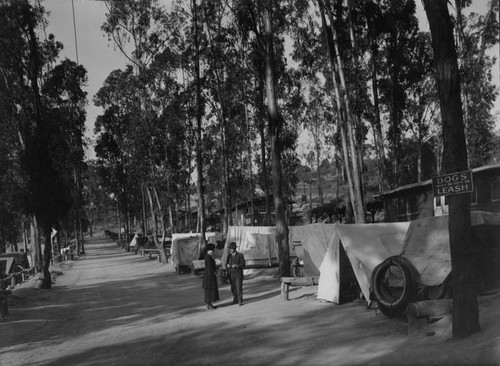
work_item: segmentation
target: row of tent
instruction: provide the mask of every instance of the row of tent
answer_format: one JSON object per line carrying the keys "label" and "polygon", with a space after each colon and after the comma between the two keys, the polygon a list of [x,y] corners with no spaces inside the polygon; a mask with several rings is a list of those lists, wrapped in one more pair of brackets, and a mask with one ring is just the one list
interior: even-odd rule
{"label": "row of tent", "polygon": [[0,254],[0,278],[9,274],[19,271],[19,269],[26,269],[30,267],[29,259],[27,253],[23,252],[14,252],[10,253],[6,253]]}
{"label": "row of tent", "polygon": [[[290,255],[300,257],[304,265],[304,276],[319,276],[317,299],[340,304],[341,294],[347,284],[354,281],[366,300],[370,301],[370,282],[373,269],[392,256],[404,256],[418,271],[422,286],[435,287],[444,283],[451,271],[451,262],[448,229],[448,216],[422,218],[409,222],[366,224],[315,224],[289,227]],[[278,249],[275,240],[275,227],[231,226],[228,230],[226,241],[220,234],[211,233],[207,239],[216,245],[215,257],[220,259],[223,264],[228,254],[227,245],[231,242],[237,242],[238,250],[244,254],[247,264],[246,276],[256,268],[272,268],[278,266]],[[500,247],[500,214],[477,211],[471,213],[473,236],[477,263],[485,282],[500,280],[500,266],[498,255]],[[200,234],[173,234],[171,253],[174,266],[188,265],[200,256]]]}

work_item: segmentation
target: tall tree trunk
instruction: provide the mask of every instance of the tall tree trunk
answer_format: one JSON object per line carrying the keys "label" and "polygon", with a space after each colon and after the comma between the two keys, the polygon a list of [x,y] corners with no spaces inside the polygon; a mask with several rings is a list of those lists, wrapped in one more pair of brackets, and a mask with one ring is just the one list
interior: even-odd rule
{"label": "tall tree trunk", "polygon": [[350,104],[343,68],[343,64],[338,44],[337,33],[335,27],[333,15],[329,6],[327,7],[330,23],[333,45],[336,57],[337,71],[339,76],[341,91],[345,113],[346,130],[350,157],[350,166],[352,169],[352,178],[354,186],[353,188],[354,194],[352,197],[353,210],[355,215],[356,223],[365,223],[365,218],[363,196],[361,182],[361,172],[359,166],[355,140],[354,135],[354,119],[350,109]]}
{"label": "tall tree trunk", "polygon": [[197,6],[196,0],[193,0],[193,19],[194,35],[195,57],[195,72],[196,94],[196,118],[197,122],[196,133],[196,157],[197,173],[198,209],[198,214],[202,244],[206,243],[205,242],[205,204],[204,193],[203,170],[202,143],[202,108],[201,91],[200,68],[200,58],[198,27]]}
{"label": "tall tree trunk", "polygon": [[[147,196],[149,201],[151,215],[153,219],[153,225],[152,236],[156,247],[160,253],[161,261],[162,264],[166,264],[167,262],[166,252],[162,241],[159,240],[157,235],[158,231],[158,211],[155,206],[161,210],[161,207],[155,205],[155,200],[153,196],[149,187],[146,187]],[[155,190],[155,188],[152,189]],[[156,202],[159,203],[159,201]],[[156,192],[155,195],[156,197]]]}
{"label": "tall tree trunk", "polygon": [[142,220],[142,227],[143,235],[146,236],[147,234],[148,228],[147,223],[146,206],[144,194],[144,182],[141,182],[141,192]]}
{"label": "tall tree trunk", "polygon": [[318,142],[316,145],[316,166],[317,184],[318,194],[321,206],[322,205],[324,205],[324,197],[321,182],[322,178],[321,173],[321,169],[320,152],[321,150]]}
{"label": "tall tree trunk", "polygon": [[[118,206],[118,204],[116,210],[116,211],[118,223],[118,237],[121,244],[122,239],[121,222],[120,210]],[[128,236],[127,238],[124,240],[128,240]]]}
{"label": "tall tree trunk", "polygon": [[[220,106],[219,110],[221,143],[222,161],[222,167],[223,171],[222,178],[222,183],[224,215],[224,223],[223,232],[227,233],[228,228],[231,224],[230,220],[231,212],[231,188],[229,182],[229,167],[226,144],[227,139],[226,132],[226,99],[223,93],[222,86],[222,74],[219,69],[219,65],[215,64],[212,68],[215,70],[216,88]],[[208,15],[205,7],[202,8],[205,10],[205,22],[207,34],[212,51],[214,51],[213,42],[208,21]]]}
{"label": "tall tree trunk", "polygon": [[36,272],[41,272],[43,267],[43,262],[41,248],[41,243],[38,225],[37,220],[35,215],[31,215],[30,222],[31,246],[30,251],[32,253],[33,264],[36,269]]}
{"label": "tall tree trunk", "polygon": [[52,282],[50,270],[51,258],[52,249],[51,240],[51,236],[52,228],[50,224],[44,224],[44,231],[45,243],[43,255],[43,272],[42,270],[43,277],[43,281],[41,287],[43,289],[51,289]]}
{"label": "tall tree trunk", "polygon": [[265,203],[265,225],[270,226],[271,224],[271,218],[270,197],[269,180],[268,180],[266,156],[267,156],[266,152],[265,133],[265,128],[262,122],[259,127],[259,131],[261,144],[261,168],[262,180],[264,185]]}
{"label": "tall tree trunk", "polygon": [[[318,0],[323,30],[329,55],[332,72],[332,80],[335,91],[335,100],[339,117],[341,141],[345,171],[348,183],[350,200],[354,203],[353,207],[357,223],[364,223],[364,206],[362,200],[360,177],[358,166],[358,161],[355,149],[352,128],[352,118],[349,117],[349,103],[341,70],[342,65],[336,42],[336,34],[330,9],[326,7],[329,14],[330,27],[326,24],[325,5],[322,0]],[[339,79],[337,81],[337,73]]]}
{"label": "tall tree trunk", "polygon": [[379,187],[380,192],[386,191],[389,187],[386,175],[386,158],[384,148],[384,143],[381,125],[380,108],[378,90],[378,80],[377,73],[378,75],[377,58],[377,46],[372,35],[373,24],[368,21],[371,56],[371,78],[372,84],[373,106],[373,111],[372,128],[374,137],[375,149],[377,156],[377,164]]}
{"label": "tall tree trunk", "polygon": [[[456,36],[457,44],[456,48],[457,56],[457,62],[462,61],[464,70],[470,68],[470,54],[464,44],[463,35],[463,20],[462,9],[464,5],[464,0],[455,0],[456,14],[456,18],[454,30],[456,31]],[[467,131],[470,123],[469,111],[470,99],[466,82],[466,80],[461,80],[461,89],[463,105],[463,122],[465,131]],[[480,35],[479,47],[482,51],[480,54],[481,59],[484,54],[483,34]],[[466,132],[465,138],[467,150],[468,152],[468,137]],[[491,12],[491,5],[497,1],[490,1],[489,7]],[[485,28],[488,22],[488,15],[485,24]],[[482,60],[476,60],[473,62],[482,62]]]}
{"label": "tall tree trunk", "polygon": [[76,213],[75,211],[75,216],[73,219],[74,233],[76,245],[76,249],[77,255],[79,255],[81,250],[81,246],[80,239],[78,232],[78,225],[77,220]]}
{"label": "tall tree trunk", "polygon": [[[441,108],[443,144],[443,173],[462,171],[468,169],[466,145],[462,109],[459,72],[456,52],[453,36],[453,24],[448,9],[448,0],[423,0],[430,27],[438,82],[439,96]],[[452,269],[453,303],[453,321],[452,332],[454,338],[466,337],[480,330],[478,309],[476,276],[473,265],[473,249],[471,241],[470,194],[458,194],[450,196],[449,205],[449,234]]]}
{"label": "tall tree trunk", "polygon": [[[247,160],[249,176],[250,190],[250,212],[251,226],[254,226],[255,223],[254,218],[255,213],[254,204],[254,188],[253,175],[252,152],[252,145],[249,119],[247,103],[247,95],[245,83],[243,83],[243,97],[244,99],[243,104],[245,115],[246,136],[247,154]],[[244,58],[243,62],[246,67],[245,59]]]}
{"label": "tall tree trunk", "polygon": [[281,146],[280,135],[282,128],[283,120],[278,111],[275,87],[274,52],[273,41],[272,12],[273,0],[268,0],[267,5],[264,10],[266,41],[266,86],[268,106],[268,117],[270,141],[271,141],[274,202],[276,225],[276,243],[278,244],[280,277],[285,277],[290,276],[290,266],[288,236],[288,229],[286,221],[285,209],[282,190],[281,151]]}
{"label": "tall tree trunk", "polygon": [[247,130],[247,136],[246,134],[247,144],[247,161],[249,173],[250,195],[250,212],[251,226],[255,226],[255,218],[254,195],[254,186],[253,175],[252,152],[252,143],[250,137],[250,127],[248,119],[248,113],[247,108],[245,103],[245,114]]}
{"label": "tall tree trunk", "polygon": [[174,220],[173,215],[172,204],[169,204],[168,207],[169,219],[169,223],[171,234],[175,233],[174,232]]}
{"label": "tall tree trunk", "polygon": [[32,255],[29,252],[28,237],[26,225],[26,221],[24,216],[23,216],[21,221],[22,225],[23,240],[23,244],[24,252],[28,254],[28,255]]}
{"label": "tall tree trunk", "polygon": [[258,97],[258,103],[257,112],[259,121],[258,126],[260,139],[261,161],[261,180],[264,187],[265,201],[265,225],[271,226],[271,217],[270,196],[269,183],[267,171],[267,161],[266,144],[265,127],[265,123],[263,119],[264,113],[264,90],[265,72],[259,73],[257,99]]}
{"label": "tall tree trunk", "polygon": [[166,239],[166,235],[165,220],[163,208],[160,200],[159,197],[157,189],[153,186],[152,188],[154,196],[156,201],[157,207],[157,211],[158,219],[162,238],[161,241],[162,248],[164,244]]}
{"label": "tall tree trunk", "polygon": [[79,212],[78,219],[78,223],[80,236],[81,242],[81,254],[85,254],[85,243],[84,238],[83,227],[82,222],[81,215]]}

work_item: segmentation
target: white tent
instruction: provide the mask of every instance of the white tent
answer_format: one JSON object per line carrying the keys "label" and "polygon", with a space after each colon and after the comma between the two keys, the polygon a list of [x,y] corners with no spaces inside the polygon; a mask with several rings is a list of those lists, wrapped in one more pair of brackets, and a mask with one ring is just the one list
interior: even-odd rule
{"label": "white tent", "polygon": [[277,264],[277,257],[278,249],[275,240],[275,227],[251,226],[230,226],[228,229],[224,251],[222,258],[222,263],[225,263],[228,255],[228,247],[229,243],[234,242],[237,244],[237,250],[244,255],[247,267],[271,267]]}
{"label": "white tent", "polygon": [[[201,233],[176,233],[172,235],[171,252],[171,258],[174,268],[178,268],[180,266],[191,266],[192,262],[198,260],[203,249],[201,246]],[[214,232],[206,232],[205,235],[208,243],[217,244],[217,240],[223,240],[222,234]],[[215,253],[219,253],[217,249]]]}
{"label": "white tent", "polygon": [[[451,271],[451,262],[448,227],[448,216],[430,217],[419,219],[409,222],[374,224],[356,224],[348,225],[336,224],[325,255],[321,263],[317,298],[338,303],[340,295],[340,278],[341,274],[339,256],[340,244],[344,248],[364,297],[369,301],[370,291],[370,278],[375,267],[391,256],[400,255],[408,259],[419,273],[421,283],[426,286],[436,286],[442,284]],[[500,214],[476,211],[471,213],[471,226],[481,228],[481,225],[500,226]],[[491,252],[485,251],[478,254],[484,256]],[[331,230],[323,228],[321,230],[325,233]],[[478,250],[481,243],[474,243]],[[319,236],[320,229],[314,229],[318,233],[314,235]],[[492,247],[496,243],[486,243]]]}
{"label": "white tent", "polygon": [[350,225],[338,224],[334,225],[333,233],[330,237],[328,248],[320,266],[320,273],[317,298],[337,303],[340,299],[340,244],[344,248],[365,299],[369,299],[371,273],[375,267],[388,257],[400,253],[402,248],[406,233],[410,224],[408,221],[400,223],[366,224],[354,224]]}
{"label": "white tent", "polygon": [[[221,263],[225,263],[228,255],[228,244],[234,241],[237,245],[237,250],[244,254],[247,269],[243,271],[245,275],[262,273],[256,269],[276,268],[278,265],[278,247],[275,238],[276,228],[267,226],[229,226]],[[295,256],[293,245],[290,248],[290,255]]]}
{"label": "white tent", "polygon": [[187,233],[185,234],[172,234],[171,254],[171,258],[174,268],[178,268],[180,266],[190,266],[193,260],[197,260],[200,254],[201,234],[197,233]]}
{"label": "white tent", "polygon": [[289,240],[295,249],[298,255],[303,258],[304,266],[304,276],[316,276],[320,274],[319,269],[327,250],[329,244],[337,226],[336,224],[324,224],[319,223],[301,226],[295,226],[289,227]]}

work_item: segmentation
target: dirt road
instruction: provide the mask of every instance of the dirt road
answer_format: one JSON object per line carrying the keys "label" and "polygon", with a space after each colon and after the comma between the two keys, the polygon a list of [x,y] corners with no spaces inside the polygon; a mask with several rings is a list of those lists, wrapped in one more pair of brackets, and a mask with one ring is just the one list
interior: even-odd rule
{"label": "dirt road", "polygon": [[0,323],[0,366],[53,365],[303,365],[378,365],[477,364],[497,362],[500,327],[499,295],[489,297],[482,309],[482,332],[465,340],[451,341],[436,336],[413,339],[406,337],[407,325],[400,320],[391,320],[360,303],[337,305],[315,301],[316,287],[293,288],[288,303],[280,299],[279,281],[271,276],[247,279],[244,284],[245,306],[232,306],[229,285],[221,285],[219,308],[211,312],[204,307],[200,278],[191,274],[177,275],[170,264],[162,265],[154,260],[125,252],[101,236],[86,240],[86,254],[73,262],[65,262],[52,290],[36,290],[30,281],[15,289],[10,301],[10,315],[4,323]]}

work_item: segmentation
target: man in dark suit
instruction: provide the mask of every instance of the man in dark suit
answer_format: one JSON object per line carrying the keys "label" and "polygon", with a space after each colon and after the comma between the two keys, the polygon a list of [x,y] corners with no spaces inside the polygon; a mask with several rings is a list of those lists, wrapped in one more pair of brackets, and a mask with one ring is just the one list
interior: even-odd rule
{"label": "man in dark suit", "polygon": [[245,266],[245,259],[242,253],[237,252],[235,242],[231,242],[229,245],[229,250],[230,252],[227,258],[226,267],[228,269],[229,279],[231,285],[231,289],[233,296],[233,304],[239,303],[239,307],[243,305],[243,296],[242,292],[243,274],[243,269]]}

